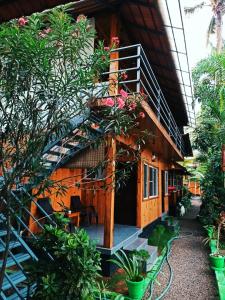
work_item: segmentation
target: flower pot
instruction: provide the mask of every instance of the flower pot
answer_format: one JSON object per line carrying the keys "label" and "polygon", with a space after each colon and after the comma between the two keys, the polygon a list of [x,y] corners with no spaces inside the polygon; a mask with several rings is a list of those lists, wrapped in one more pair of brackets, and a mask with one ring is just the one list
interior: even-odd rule
{"label": "flower pot", "polygon": [[224,267],[224,256],[218,255],[218,256],[214,254],[210,254],[210,261],[213,268],[219,269],[223,269]]}
{"label": "flower pot", "polygon": [[217,242],[217,240],[215,239],[211,239],[209,243],[211,249],[212,248],[216,248]]}
{"label": "flower pot", "polygon": [[141,299],[143,295],[144,282],[144,278],[141,276],[139,276],[140,281],[131,281],[127,279],[126,281],[128,289],[129,295],[132,299]]}

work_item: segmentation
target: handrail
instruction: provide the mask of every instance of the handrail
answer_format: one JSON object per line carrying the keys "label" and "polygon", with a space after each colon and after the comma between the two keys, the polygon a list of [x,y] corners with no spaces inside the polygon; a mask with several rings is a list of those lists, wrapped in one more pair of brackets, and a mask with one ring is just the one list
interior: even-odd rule
{"label": "handrail", "polygon": [[181,132],[177,125],[174,117],[171,111],[164,95],[157,80],[150,63],[144,50],[141,44],[136,44],[113,49],[111,51],[112,53],[119,52],[120,54],[118,58],[115,58],[109,61],[112,62],[118,62],[119,66],[118,70],[109,71],[103,73],[103,75],[118,74],[125,72],[129,75],[127,79],[118,79],[118,84],[123,84],[128,92],[133,93],[131,92],[139,93],[143,91],[146,94],[148,103],[153,110],[159,120],[168,133],[180,152],[184,155],[185,153],[185,148],[184,143]]}

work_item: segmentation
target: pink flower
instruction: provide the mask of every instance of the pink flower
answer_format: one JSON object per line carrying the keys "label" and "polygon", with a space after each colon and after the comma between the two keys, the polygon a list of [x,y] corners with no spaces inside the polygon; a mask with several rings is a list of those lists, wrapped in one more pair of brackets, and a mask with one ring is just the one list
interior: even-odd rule
{"label": "pink flower", "polygon": [[85,15],[81,14],[77,17],[77,18],[76,22],[85,21],[87,19]]}
{"label": "pink flower", "polygon": [[18,20],[18,25],[21,26],[25,26],[28,22],[28,20],[24,17],[20,17]]}
{"label": "pink flower", "polygon": [[128,74],[127,76],[126,72],[122,72],[121,74],[121,78],[124,80],[126,80],[128,78]]}
{"label": "pink flower", "polygon": [[144,112],[140,112],[139,115],[140,118],[144,119],[145,117],[145,113]]}
{"label": "pink flower", "polygon": [[120,41],[118,37],[112,37],[111,42],[112,40],[112,44],[116,45],[114,46],[119,46]]}
{"label": "pink flower", "polygon": [[136,109],[137,105],[135,102],[132,102],[131,104],[130,102],[129,109],[131,111]]}
{"label": "pink flower", "polygon": [[106,98],[103,102],[103,104],[110,107],[114,106],[115,103],[113,99],[110,97],[111,98]]}
{"label": "pink flower", "polygon": [[122,97],[126,99],[128,97],[128,93],[122,89],[121,88],[120,92],[119,92]]}
{"label": "pink flower", "polygon": [[117,98],[118,107],[119,109],[123,109],[125,105],[125,101],[120,97]]}
{"label": "pink flower", "polygon": [[108,47],[104,47],[105,52],[106,51],[109,51],[111,49]]}
{"label": "pink flower", "polygon": [[50,33],[52,30],[50,27],[45,29],[42,31],[46,34]]}

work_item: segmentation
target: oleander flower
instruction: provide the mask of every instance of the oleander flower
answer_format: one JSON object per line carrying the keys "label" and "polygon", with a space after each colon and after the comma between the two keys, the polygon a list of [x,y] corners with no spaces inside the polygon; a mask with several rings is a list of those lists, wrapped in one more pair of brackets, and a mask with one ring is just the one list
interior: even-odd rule
{"label": "oleander flower", "polygon": [[139,117],[143,119],[144,117],[145,119],[145,113],[144,112],[140,112],[139,115]]}
{"label": "oleander flower", "polygon": [[20,17],[18,20],[18,25],[21,26],[25,26],[28,22],[28,20],[24,17]]}
{"label": "oleander flower", "polygon": [[122,72],[121,74],[121,78],[124,80],[126,80],[128,78],[128,74],[127,76],[126,72]]}
{"label": "oleander flower", "polygon": [[119,38],[117,37],[112,37],[111,42],[112,40],[112,44],[116,45],[114,46],[119,46],[120,42]]}
{"label": "oleander flower", "polygon": [[121,109],[123,109],[125,105],[125,100],[124,102],[123,98],[119,97],[117,99],[118,108]]}
{"label": "oleander flower", "polygon": [[129,110],[132,111],[136,109],[137,105],[135,102],[133,102],[129,104]]}
{"label": "oleander flower", "polygon": [[128,97],[128,93],[122,89],[119,91],[119,92],[122,97],[126,99]]}
{"label": "oleander flower", "polygon": [[77,17],[77,18],[76,22],[85,21],[87,18],[85,15],[81,14]]}
{"label": "oleander flower", "polygon": [[115,102],[114,101],[111,97],[107,98],[103,101],[103,103],[106,107],[107,106],[111,107],[114,106]]}

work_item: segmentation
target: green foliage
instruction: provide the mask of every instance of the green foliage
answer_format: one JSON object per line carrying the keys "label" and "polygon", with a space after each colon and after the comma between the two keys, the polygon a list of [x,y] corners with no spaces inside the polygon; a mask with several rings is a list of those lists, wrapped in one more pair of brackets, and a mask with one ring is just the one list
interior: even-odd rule
{"label": "green foliage", "polygon": [[[100,254],[96,249],[95,245],[91,242],[86,232],[82,229],[77,229],[75,233],[69,233],[61,229],[62,225],[66,223],[66,220],[57,218],[59,223],[59,227],[54,227],[51,225],[46,225],[43,231],[38,238],[38,241],[34,243],[34,248],[41,254],[38,262],[33,262],[28,268],[31,281],[37,282],[37,288],[33,298],[36,299],[57,300],[66,299],[70,300],[75,299],[92,299],[97,286],[97,280],[99,276],[100,266]],[[55,260],[53,261],[43,252],[43,248],[47,250]]]}
{"label": "green foliage", "polygon": [[225,97],[224,93],[225,71],[225,55],[224,52],[220,54],[215,54],[204,60],[199,63],[193,73],[195,96],[200,103],[201,101],[201,112],[198,118],[198,125],[194,134],[194,146],[200,153],[198,160],[202,166],[203,174],[204,175],[201,180],[201,186],[203,191],[202,200],[202,206],[200,212],[200,219],[203,224],[213,224],[218,219],[219,213],[225,208],[225,201],[224,176],[221,170],[221,152],[222,146],[225,142]]}
{"label": "green foliage", "polygon": [[136,281],[140,281],[140,274],[141,276],[140,269],[140,260],[137,256],[136,254],[127,255],[123,250],[118,251],[120,252],[115,253],[115,259],[110,259],[109,261],[113,263],[125,271],[128,280],[136,282]]}
{"label": "green foliage", "polygon": [[163,248],[167,246],[167,242],[175,235],[174,232],[173,232],[164,226],[162,225],[157,225],[148,239],[148,244],[153,246],[157,246],[160,252],[164,249]]}
{"label": "green foliage", "polygon": [[192,195],[190,191],[189,191],[187,187],[184,186],[182,189],[183,193],[183,195],[179,202],[178,203],[180,208],[182,204],[183,207],[184,205],[185,211],[191,207],[191,199]]}

